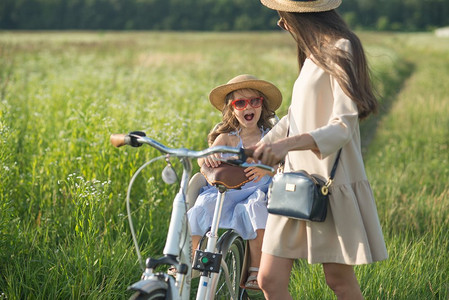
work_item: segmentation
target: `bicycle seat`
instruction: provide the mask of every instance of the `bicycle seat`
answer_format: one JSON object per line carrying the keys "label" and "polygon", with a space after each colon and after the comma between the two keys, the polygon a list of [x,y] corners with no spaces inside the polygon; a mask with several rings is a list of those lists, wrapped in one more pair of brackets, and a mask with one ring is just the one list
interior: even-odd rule
{"label": "bicycle seat", "polygon": [[[242,174],[244,177],[244,168],[230,165],[227,165],[228,167],[222,167],[226,164],[222,164],[221,168],[207,168],[210,169],[217,169],[215,170],[210,170],[206,171],[204,167],[200,170],[206,174],[207,172],[208,180],[204,174],[200,172],[193,175],[189,182],[188,187],[186,198],[188,205],[188,209],[194,206],[195,203],[202,187],[206,186],[208,181],[210,184],[215,184],[223,182],[227,184],[226,188],[232,188],[232,186],[236,186],[235,189],[240,187],[245,183],[249,181],[246,177],[246,175],[243,179]],[[239,174],[239,180],[236,180],[237,183],[230,181],[227,177],[231,177],[235,176]],[[225,168],[228,169],[227,172],[223,169]],[[226,176],[225,173],[229,173]]]}
{"label": "bicycle seat", "polygon": [[223,163],[218,167],[215,168],[211,167],[207,167],[204,163],[201,168],[200,171],[211,185],[222,185],[229,189],[238,189],[246,183],[250,181],[246,176],[246,173],[244,172],[244,168],[225,163]]}

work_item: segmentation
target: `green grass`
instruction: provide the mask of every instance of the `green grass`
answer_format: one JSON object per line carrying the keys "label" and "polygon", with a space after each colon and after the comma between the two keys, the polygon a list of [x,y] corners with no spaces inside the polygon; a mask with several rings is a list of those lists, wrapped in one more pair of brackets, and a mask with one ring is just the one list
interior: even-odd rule
{"label": "green grass", "polygon": [[[68,32],[0,32],[0,298],[17,299],[123,299],[129,296],[125,288],[140,277],[140,270],[129,233],[124,200],[129,179],[140,165],[158,154],[150,149],[113,149],[108,140],[110,133],[140,130],[170,146],[198,149],[206,147],[206,136],[210,127],[220,120],[220,114],[212,109],[207,97],[212,88],[241,73],[249,73],[277,84],[286,98],[277,114],[283,116],[286,112],[297,71],[294,46],[289,35],[282,33],[229,33]],[[449,176],[449,131],[447,81],[449,66],[449,40],[437,38],[430,34],[391,34],[361,33],[373,71],[375,85],[381,96],[382,108],[379,114],[362,123],[366,168],[377,199],[378,210],[390,257],[387,261],[355,268],[366,299],[449,299],[449,216],[448,212]],[[159,174],[163,167],[161,163],[143,173],[134,190],[132,207],[143,255],[160,252],[164,243],[171,200],[176,188],[162,183]],[[295,299],[334,299],[325,283],[321,267],[298,262],[295,266],[290,287]]]}
{"label": "green grass", "polygon": [[366,165],[378,202],[379,212],[391,259],[380,264],[379,271],[386,278],[391,278],[391,281],[382,283],[384,298],[447,299],[449,295],[449,266],[447,262],[449,258],[449,205],[447,201],[449,194],[449,124],[447,116],[449,109],[449,96],[447,92],[447,73],[449,69],[449,40],[435,38],[429,35],[417,34],[397,37],[391,40],[388,44],[394,44],[403,59],[414,65],[414,71],[404,84],[403,88],[397,96],[388,114],[381,119],[375,140],[371,145],[366,157]]}

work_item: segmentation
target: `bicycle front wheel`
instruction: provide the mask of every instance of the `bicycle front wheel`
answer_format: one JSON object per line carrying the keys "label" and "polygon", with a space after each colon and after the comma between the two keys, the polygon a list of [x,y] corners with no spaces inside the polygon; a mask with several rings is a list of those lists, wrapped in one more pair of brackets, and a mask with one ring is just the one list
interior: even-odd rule
{"label": "bicycle front wheel", "polygon": [[[242,290],[240,287],[240,280],[244,257],[244,253],[245,249],[244,242],[240,237],[236,237],[233,241],[228,250],[226,254],[223,254],[223,259],[226,265],[229,272],[229,278],[231,286],[230,288],[235,296],[239,299]],[[231,294],[228,286],[226,282],[226,278],[225,274],[222,269],[219,277],[215,297],[215,299],[231,299]]]}

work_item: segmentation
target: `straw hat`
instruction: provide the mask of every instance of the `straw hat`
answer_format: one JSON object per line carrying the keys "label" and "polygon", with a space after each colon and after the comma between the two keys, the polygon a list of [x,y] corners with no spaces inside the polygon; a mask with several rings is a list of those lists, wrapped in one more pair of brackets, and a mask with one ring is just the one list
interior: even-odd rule
{"label": "straw hat", "polygon": [[257,90],[261,92],[265,95],[266,99],[264,99],[268,107],[268,109],[274,111],[279,108],[282,102],[282,95],[278,88],[270,82],[257,79],[254,75],[243,74],[235,77],[228,81],[227,84],[221,85],[215,88],[210,92],[209,97],[211,104],[219,110],[222,111],[226,104],[226,96],[230,93],[237,90],[242,89],[253,89]]}
{"label": "straw hat", "polygon": [[328,11],[336,8],[340,5],[342,0],[260,0],[262,4],[274,10],[289,12],[298,12],[302,13],[305,12],[317,12]]}

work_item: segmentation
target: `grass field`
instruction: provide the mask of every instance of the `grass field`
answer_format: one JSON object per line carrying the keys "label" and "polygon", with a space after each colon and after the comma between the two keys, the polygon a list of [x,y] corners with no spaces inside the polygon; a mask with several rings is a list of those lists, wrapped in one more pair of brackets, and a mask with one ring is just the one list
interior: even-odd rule
{"label": "grass field", "polygon": [[[294,46],[289,35],[282,33],[238,33],[58,32],[0,32],[0,299],[123,299],[129,296],[126,287],[140,277],[140,270],[129,233],[124,200],[129,179],[139,166],[158,154],[150,149],[112,149],[108,140],[110,133],[140,130],[170,146],[205,149],[207,132],[220,118],[219,112],[213,110],[207,98],[210,89],[241,73],[249,73],[277,84],[285,98],[278,115],[285,115],[297,71]],[[373,187],[390,258],[380,263],[355,268],[366,299],[449,299],[449,99],[447,79],[449,74],[449,39],[437,38],[431,34],[394,34],[360,33],[370,61],[382,105],[381,113],[363,123],[364,154],[368,176]],[[146,171],[136,184],[132,206],[143,256],[162,250],[172,196],[177,189],[160,181],[161,162],[158,169]],[[335,299],[324,281],[321,266],[298,262],[295,266],[290,286],[294,299]]]}

